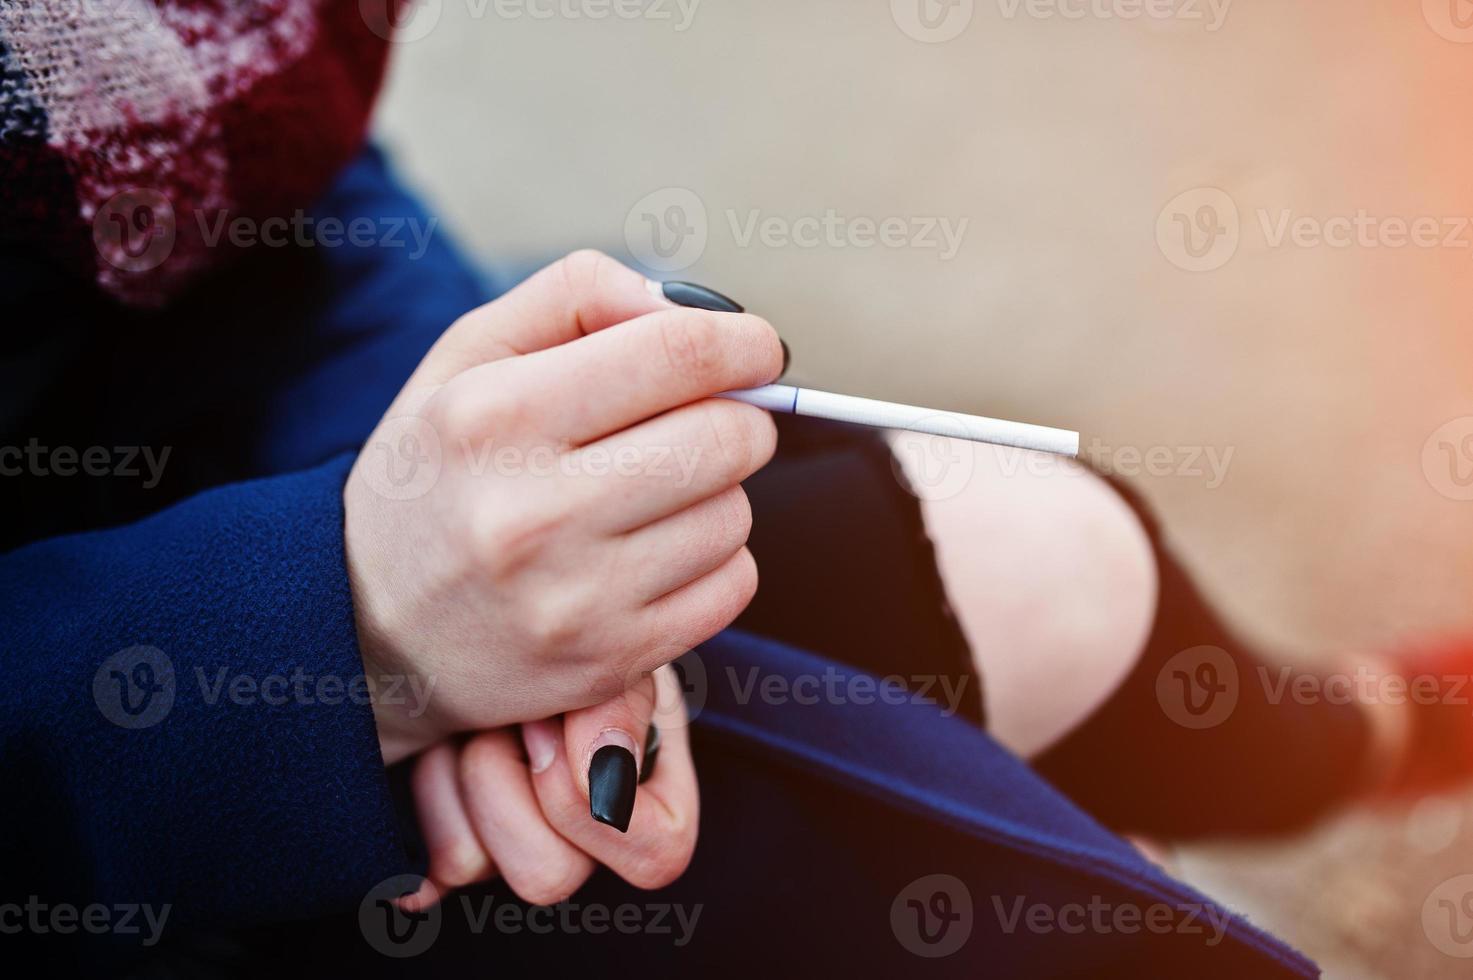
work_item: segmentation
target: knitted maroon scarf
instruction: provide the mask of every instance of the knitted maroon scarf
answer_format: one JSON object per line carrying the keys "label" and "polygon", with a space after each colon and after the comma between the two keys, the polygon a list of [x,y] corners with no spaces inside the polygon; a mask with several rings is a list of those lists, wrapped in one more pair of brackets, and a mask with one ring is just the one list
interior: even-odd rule
{"label": "knitted maroon scarf", "polygon": [[157,306],[212,267],[229,260],[229,246],[206,233],[224,220],[288,216],[311,203],[361,145],[386,59],[390,0],[0,0],[0,242],[47,256],[126,304]]}

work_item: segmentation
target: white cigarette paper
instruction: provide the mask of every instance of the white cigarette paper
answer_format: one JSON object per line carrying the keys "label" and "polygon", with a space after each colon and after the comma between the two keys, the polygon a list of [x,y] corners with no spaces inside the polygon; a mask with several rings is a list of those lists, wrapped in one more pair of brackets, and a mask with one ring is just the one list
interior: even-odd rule
{"label": "white cigarette paper", "polygon": [[1079,434],[1073,431],[985,417],[944,411],[780,384],[771,384],[757,388],[725,392],[721,396],[773,411],[883,428],[892,428],[1075,457],[1079,448]]}

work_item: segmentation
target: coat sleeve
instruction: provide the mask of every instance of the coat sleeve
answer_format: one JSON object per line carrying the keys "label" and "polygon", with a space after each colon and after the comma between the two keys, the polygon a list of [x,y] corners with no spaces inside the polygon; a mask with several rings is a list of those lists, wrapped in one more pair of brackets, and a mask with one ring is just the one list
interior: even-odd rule
{"label": "coat sleeve", "polygon": [[[372,885],[409,869],[387,786],[358,646],[344,559],[342,487],[353,458],[348,453],[310,470],[206,491],[134,524],[39,542],[0,557],[0,619],[8,678],[0,687],[0,757],[6,802],[0,809],[0,889],[15,896],[170,908],[170,927],[195,922],[219,926],[292,918],[359,902]],[[397,696],[415,697],[406,684]]]}

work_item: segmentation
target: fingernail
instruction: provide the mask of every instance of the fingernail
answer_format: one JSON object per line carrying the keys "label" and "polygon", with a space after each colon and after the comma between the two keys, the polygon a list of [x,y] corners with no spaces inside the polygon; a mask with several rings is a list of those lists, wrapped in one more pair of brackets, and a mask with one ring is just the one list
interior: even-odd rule
{"label": "fingernail", "polygon": [[640,768],[639,783],[643,784],[651,777],[655,769],[661,744],[661,731],[652,724],[647,731],[644,755]]}
{"label": "fingernail", "polygon": [[725,295],[703,286],[689,282],[671,281],[652,285],[652,289],[657,285],[661,295],[676,305],[719,312],[740,313],[745,311],[743,306]]}
{"label": "fingernail", "polygon": [[523,723],[522,728],[523,741],[528,757],[529,765],[533,773],[541,773],[550,766],[555,756],[558,735],[554,723],[549,719]]}
{"label": "fingernail", "polygon": [[786,342],[780,339],[783,356],[782,368],[779,377],[781,377],[787,373],[791,359],[791,355],[790,350]]}
{"label": "fingernail", "polygon": [[605,743],[595,749],[589,764],[588,777],[591,815],[595,820],[613,827],[622,833],[627,832],[634,805],[638,778],[632,738],[623,732],[612,730],[599,735],[599,742]]}

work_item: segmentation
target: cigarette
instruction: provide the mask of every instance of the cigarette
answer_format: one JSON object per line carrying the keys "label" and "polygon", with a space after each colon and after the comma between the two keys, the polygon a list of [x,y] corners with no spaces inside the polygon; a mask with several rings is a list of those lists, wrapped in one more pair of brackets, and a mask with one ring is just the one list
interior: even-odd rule
{"label": "cigarette", "polygon": [[718,396],[749,404],[770,411],[884,428],[891,428],[1075,457],[1079,449],[1079,434],[1074,431],[933,409],[781,384],[770,384],[756,388],[725,392]]}
{"label": "cigarette", "polygon": [[[1073,431],[926,408],[780,384],[771,384],[760,387],[721,393],[720,397],[736,400],[770,411],[884,428],[892,428],[1073,457],[1078,456],[1079,434]],[[688,282],[646,280],[647,291],[676,305],[728,313],[744,312],[740,303],[709,288]]]}

